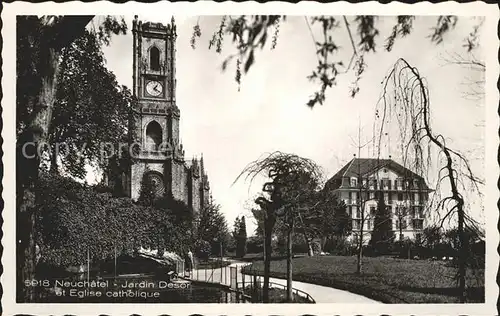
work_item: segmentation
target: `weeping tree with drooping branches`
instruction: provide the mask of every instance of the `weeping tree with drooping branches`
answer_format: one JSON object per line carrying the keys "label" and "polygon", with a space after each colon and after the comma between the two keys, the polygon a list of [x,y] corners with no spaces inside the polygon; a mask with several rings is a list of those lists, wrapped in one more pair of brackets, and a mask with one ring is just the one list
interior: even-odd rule
{"label": "weeping tree with drooping branches", "polygon": [[276,151],[263,158],[259,159],[248,164],[236,179],[235,182],[244,176],[246,180],[253,182],[257,176],[265,176],[268,180],[264,184],[262,190],[263,194],[258,197],[255,202],[260,208],[260,217],[263,218],[264,234],[264,269],[263,302],[269,303],[269,286],[272,234],[276,223],[279,217],[284,216],[292,218],[298,215],[304,202],[304,198],[310,194],[301,191],[310,189],[313,185],[321,182],[322,173],[319,167],[312,160],[295,155]]}
{"label": "weeping tree with drooping branches", "polygon": [[431,111],[432,107],[427,82],[415,67],[411,66],[405,59],[398,59],[382,83],[382,91],[380,99],[376,107],[374,128],[376,142],[379,156],[387,132],[397,138],[401,146],[402,156],[405,165],[413,169],[421,175],[428,175],[437,166],[437,179],[435,185],[435,193],[429,203],[427,212],[436,211],[439,228],[447,221],[456,220],[459,239],[458,262],[458,269],[455,277],[459,291],[459,302],[467,302],[466,277],[469,253],[469,247],[470,231],[480,235],[479,223],[471,217],[469,211],[473,201],[473,194],[477,195],[480,201],[481,195],[480,187],[484,181],[476,176],[472,170],[470,162],[465,155],[450,146],[445,136],[433,129]]}

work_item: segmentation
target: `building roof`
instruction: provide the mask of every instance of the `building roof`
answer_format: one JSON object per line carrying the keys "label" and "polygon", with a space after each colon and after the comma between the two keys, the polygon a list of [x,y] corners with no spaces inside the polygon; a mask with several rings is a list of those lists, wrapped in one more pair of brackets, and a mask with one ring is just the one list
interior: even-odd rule
{"label": "building roof", "polygon": [[332,178],[327,181],[326,185],[336,180],[340,180],[344,177],[356,177],[360,176],[363,177],[373,173],[381,168],[385,168],[389,169],[393,171],[399,175],[414,179],[423,180],[422,182],[423,188],[428,189],[425,179],[419,175],[409,169],[390,159],[364,158],[354,158],[338,171]]}

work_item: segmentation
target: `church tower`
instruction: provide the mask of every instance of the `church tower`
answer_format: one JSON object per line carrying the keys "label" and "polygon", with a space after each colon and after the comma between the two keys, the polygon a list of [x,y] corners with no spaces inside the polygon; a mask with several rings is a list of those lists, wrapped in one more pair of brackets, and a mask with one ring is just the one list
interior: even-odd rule
{"label": "church tower", "polygon": [[173,186],[183,186],[178,181],[174,183],[176,170],[181,168],[184,164],[184,152],[179,142],[179,127],[180,111],[176,105],[175,46],[177,34],[175,22],[173,16],[171,23],[167,25],[149,22],[143,23],[135,16],[132,29],[133,35],[133,92],[137,100],[130,126],[132,149],[134,157],[130,172],[129,183],[129,194],[135,201],[139,196],[141,183],[146,176],[154,183],[156,195],[172,194],[179,195],[178,198],[182,199],[181,194]]}

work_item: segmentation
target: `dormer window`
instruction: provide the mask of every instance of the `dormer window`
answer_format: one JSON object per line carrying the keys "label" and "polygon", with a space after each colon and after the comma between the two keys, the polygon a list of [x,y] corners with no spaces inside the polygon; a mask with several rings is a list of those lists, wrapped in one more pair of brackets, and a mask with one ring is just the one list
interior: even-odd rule
{"label": "dormer window", "polygon": [[151,70],[158,71],[160,70],[160,52],[158,48],[154,46],[150,48],[150,66]]}
{"label": "dormer window", "polygon": [[351,177],[350,182],[351,187],[357,187],[357,180],[356,178],[352,178]]}

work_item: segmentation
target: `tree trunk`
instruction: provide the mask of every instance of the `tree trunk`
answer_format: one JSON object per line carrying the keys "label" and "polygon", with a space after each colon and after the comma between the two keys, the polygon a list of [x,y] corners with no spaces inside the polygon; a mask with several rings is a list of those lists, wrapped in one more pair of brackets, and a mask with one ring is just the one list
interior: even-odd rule
{"label": "tree trunk", "polygon": [[407,66],[413,73],[419,82],[420,89],[423,99],[423,118],[426,135],[444,154],[446,158],[446,163],[445,167],[448,172],[447,178],[448,177],[451,188],[452,195],[451,198],[457,203],[449,212],[453,211],[455,207],[458,214],[458,230],[460,245],[458,262],[459,266],[458,270],[459,292],[459,298],[461,303],[466,303],[466,286],[465,282],[466,276],[466,263],[468,252],[468,246],[465,242],[467,238],[464,234],[464,230],[465,216],[463,208],[464,202],[462,195],[458,191],[457,184],[456,171],[453,167],[453,160],[451,155],[451,151],[444,143],[440,141],[439,136],[435,136],[431,131],[429,123],[428,103],[426,90],[422,79],[415,68],[411,67],[405,60],[403,60]]}
{"label": "tree trunk", "polygon": [[460,246],[459,253],[458,263],[459,267],[458,266],[459,283],[460,299],[460,303],[466,303],[467,299],[466,284],[466,264],[468,253],[468,239],[464,231],[464,214],[461,203],[458,206],[458,230]]}
{"label": "tree trunk", "polygon": [[360,232],[359,243],[359,247],[357,255],[357,262],[356,273],[360,274],[362,271],[362,256],[363,238],[363,232],[362,228]]}
{"label": "tree trunk", "polygon": [[324,253],[325,249],[326,243],[328,239],[328,238],[324,236],[322,237],[321,238],[321,251],[323,251]]}
{"label": "tree trunk", "polygon": [[269,291],[270,267],[272,251],[272,230],[274,226],[275,220],[273,216],[268,215],[268,219],[267,217],[264,224],[265,243],[264,241],[264,274],[263,293],[263,303],[269,303]]}
{"label": "tree trunk", "polygon": [[298,213],[299,219],[301,223],[303,229],[302,230],[308,249],[308,256],[310,257],[314,256],[314,253],[312,245],[312,239],[309,238],[306,231],[305,227],[306,227],[303,221],[300,211]]}
{"label": "tree trunk", "polygon": [[[361,216],[361,221],[359,229],[360,229],[359,246],[358,252],[357,255],[357,260],[356,273],[359,274],[362,272],[362,267],[363,235],[364,231],[365,213],[365,202],[362,198],[362,182],[361,173],[358,166],[358,170],[357,185],[359,187],[357,200],[358,200],[357,204],[357,208],[360,212]],[[360,156],[360,152],[358,152],[358,156]]]}
{"label": "tree trunk", "polygon": [[36,80],[40,80],[40,90],[32,92],[35,98],[31,119],[27,124],[26,130],[22,132],[17,142],[16,155],[16,197],[17,205],[16,232],[16,262],[17,266],[16,275],[16,298],[18,302],[32,302],[34,298],[33,288],[25,286],[25,282],[35,279],[36,251],[35,239],[36,235],[36,222],[35,206],[36,202],[35,189],[38,183],[40,159],[37,148],[46,141],[51,121],[53,105],[56,97],[57,78],[59,67],[61,49],[70,43],[83,32],[86,25],[94,16],[70,16],[59,18],[45,16],[40,20],[41,34],[33,34],[39,37],[39,61],[36,66]]}
{"label": "tree trunk", "polygon": [[54,174],[58,174],[58,168],[56,151],[54,146],[53,145],[51,149],[50,160],[50,172]]}
{"label": "tree trunk", "polygon": [[403,225],[402,221],[403,219],[401,216],[399,219],[399,233],[400,231],[399,237],[401,243],[403,239]]}
{"label": "tree trunk", "polygon": [[32,121],[18,141],[17,156],[18,179],[17,196],[18,205],[17,232],[17,266],[17,298],[18,302],[32,302],[34,298],[33,288],[24,286],[25,282],[35,279],[35,239],[36,235],[35,196],[35,189],[38,183],[40,158],[38,148],[42,146],[47,138],[56,91],[57,77],[59,62],[59,51],[49,48],[44,52],[39,52],[43,57],[38,69],[42,75],[40,79],[42,84]]}
{"label": "tree trunk", "polygon": [[291,217],[288,222],[289,222],[287,244],[287,300],[288,304],[293,302],[292,281],[292,259],[293,255],[292,250],[293,239],[292,241],[293,235],[293,218],[294,217],[290,216]]}
{"label": "tree trunk", "polygon": [[311,242],[308,242],[308,256],[310,257],[314,256],[314,250]]}
{"label": "tree trunk", "polygon": [[362,272],[362,259],[363,245],[364,225],[365,218],[363,217],[365,216],[364,211],[364,203],[362,203],[361,212],[360,234],[359,237],[359,247],[357,257],[357,262],[356,273],[359,274]]}

